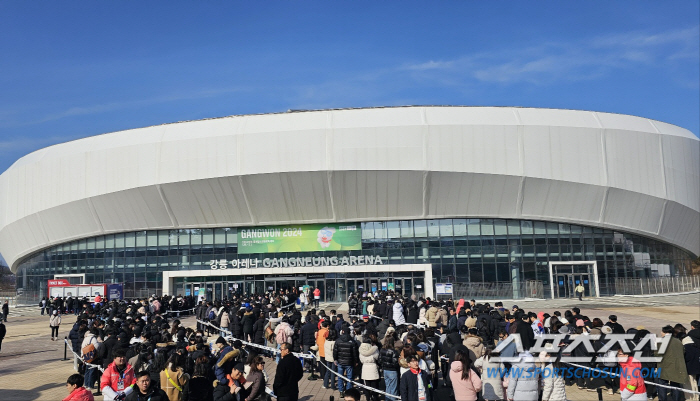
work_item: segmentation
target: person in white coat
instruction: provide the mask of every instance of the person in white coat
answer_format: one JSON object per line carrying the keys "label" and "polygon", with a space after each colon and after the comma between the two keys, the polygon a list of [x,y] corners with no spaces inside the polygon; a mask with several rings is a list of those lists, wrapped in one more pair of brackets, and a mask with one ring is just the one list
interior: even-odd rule
{"label": "person in white coat", "polygon": [[[372,344],[368,337],[360,346],[358,350],[360,363],[362,364],[361,377],[367,387],[379,388],[379,371],[377,363],[379,356],[379,350],[377,346]],[[375,392],[365,389],[365,394],[368,401],[370,400],[379,401],[379,394]]]}
{"label": "person in white coat", "polygon": [[559,355],[554,361],[552,358],[546,351],[542,351],[539,356],[540,361],[544,364],[542,371],[543,386],[542,395],[542,401],[567,401],[566,394],[566,387],[565,380],[562,373],[562,366]]}
{"label": "person in white coat", "polygon": [[507,399],[510,401],[538,401],[539,391],[539,375],[535,363],[535,358],[527,351],[519,352],[520,361],[512,365],[507,391]]}
{"label": "person in white coat", "polygon": [[403,311],[403,306],[399,300],[397,299],[393,306],[393,315],[392,315],[394,322],[398,325],[403,324],[406,322],[405,317]]}
{"label": "person in white coat", "polygon": [[482,398],[487,401],[505,400],[505,390],[503,386],[503,376],[505,375],[506,369],[504,364],[500,362],[494,362],[491,357],[491,349],[487,349],[482,357],[477,359],[474,364],[474,367],[478,369],[481,375],[482,384]]}

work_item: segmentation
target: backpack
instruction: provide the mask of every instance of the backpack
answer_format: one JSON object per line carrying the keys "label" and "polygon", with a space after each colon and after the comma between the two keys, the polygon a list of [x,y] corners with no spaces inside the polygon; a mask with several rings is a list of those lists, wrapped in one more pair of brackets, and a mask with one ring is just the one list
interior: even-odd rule
{"label": "backpack", "polygon": [[97,355],[96,349],[91,339],[89,344],[86,346],[82,348],[82,358],[85,363],[92,363],[95,359]]}
{"label": "backpack", "polygon": [[208,317],[208,320],[212,321],[213,320],[214,320],[216,316],[214,312],[214,309],[210,310]]}

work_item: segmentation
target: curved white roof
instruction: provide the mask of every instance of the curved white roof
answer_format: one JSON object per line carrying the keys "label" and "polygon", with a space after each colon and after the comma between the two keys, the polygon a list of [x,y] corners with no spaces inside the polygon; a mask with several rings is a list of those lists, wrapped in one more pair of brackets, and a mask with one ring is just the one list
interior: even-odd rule
{"label": "curved white roof", "polygon": [[33,252],[66,241],[108,233],[140,230],[269,224],[412,219],[474,216],[549,220],[617,229],[663,240],[700,255],[700,142],[692,133],[676,126],[633,116],[584,111],[495,107],[401,107],[312,111],[261,115],[237,116],[148,127],[90,137],[45,148],[21,158],[0,176],[0,250],[14,271],[20,258]]}

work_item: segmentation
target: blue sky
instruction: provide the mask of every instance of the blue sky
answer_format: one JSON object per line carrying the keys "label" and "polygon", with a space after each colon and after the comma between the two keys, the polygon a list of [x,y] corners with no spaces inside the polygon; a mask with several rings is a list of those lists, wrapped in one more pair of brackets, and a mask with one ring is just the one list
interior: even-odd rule
{"label": "blue sky", "polygon": [[0,172],[27,153],[49,145],[96,134],[172,122],[240,114],[276,112],[288,110],[418,104],[485,105],[582,109],[638,115],[675,124],[700,133],[700,4],[697,0],[668,2],[648,1],[523,2],[457,1],[420,2],[352,1],[188,1],[112,1],[0,2]]}

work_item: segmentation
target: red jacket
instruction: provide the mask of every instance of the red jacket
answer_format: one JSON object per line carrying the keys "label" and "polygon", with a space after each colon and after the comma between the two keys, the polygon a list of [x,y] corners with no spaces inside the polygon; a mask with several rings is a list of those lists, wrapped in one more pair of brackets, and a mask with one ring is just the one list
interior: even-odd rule
{"label": "red jacket", "polygon": [[634,394],[641,394],[646,393],[646,388],[641,372],[641,363],[632,357],[628,357],[627,361],[620,364],[621,368],[620,377],[620,391],[621,393],[626,390]]}
{"label": "red jacket", "polygon": [[78,387],[67,396],[63,401],[95,401],[92,393],[83,387]]}
{"label": "red jacket", "polygon": [[100,389],[103,389],[108,386],[117,392],[122,391],[136,382],[135,377],[135,373],[131,365],[127,364],[125,371],[120,375],[117,370],[115,363],[111,362],[101,377],[100,385]]}

